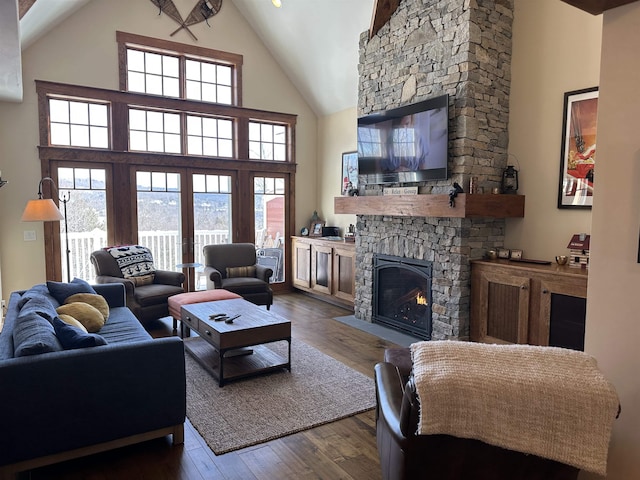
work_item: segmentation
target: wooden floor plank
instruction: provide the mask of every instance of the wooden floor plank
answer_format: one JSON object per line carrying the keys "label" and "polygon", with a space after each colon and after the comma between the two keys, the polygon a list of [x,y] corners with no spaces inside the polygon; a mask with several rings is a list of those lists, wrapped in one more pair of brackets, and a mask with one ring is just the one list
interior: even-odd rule
{"label": "wooden floor plank", "polygon": [[[262,444],[222,455],[216,456],[188,420],[185,424],[185,443],[181,446],[172,446],[169,438],[155,440],[22,473],[19,478],[33,480],[112,480],[153,480],[172,479],[199,480],[328,479],[378,480],[381,476],[376,445],[374,411],[368,411],[361,414]],[[309,344],[373,379],[373,366],[383,358],[384,349],[396,345],[332,319],[352,312],[299,293],[276,295],[271,311],[292,321],[292,338]],[[173,335],[171,318],[167,318],[153,323],[148,329],[155,338]]]}

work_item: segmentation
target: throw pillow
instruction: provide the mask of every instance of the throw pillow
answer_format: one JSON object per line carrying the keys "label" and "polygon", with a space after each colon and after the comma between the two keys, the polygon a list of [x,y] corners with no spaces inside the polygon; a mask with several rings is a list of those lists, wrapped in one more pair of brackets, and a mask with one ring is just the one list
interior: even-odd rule
{"label": "throw pillow", "polygon": [[87,332],[92,333],[98,332],[104,325],[104,317],[94,306],[81,302],[74,302],[58,307],[57,312],[59,314],[63,314],[70,315],[84,325],[87,330]]}
{"label": "throw pillow", "polygon": [[155,274],[151,274],[147,275],[130,277],[129,279],[133,281],[133,282],[136,287],[138,286],[149,285],[153,283],[154,282]]}
{"label": "throw pillow", "polygon": [[60,314],[56,317],[58,318],[69,325],[77,328],[81,330],[86,333],[88,333],[85,326],[84,325],[74,318],[69,315],[64,314]]}
{"label": "throw pillow", "polygon": [[34,300],[29,300],[23,307],[16,319],[13,330],[14,356],[17,357],[26,356],[58,351],[63,349],[55,334],[52,324],[48,319],[37,313],[38,307],[28,305]]}
{"label": "throw pillow", "polygon": [[78,302],[86,303],[94,307],[101,313],[106,323],[109,315],[109,307],[107,302],[105,298],[98,294],[83,293],[79,293],[70,296],[66,299],[65,304],[73,303]]}
{"label": "throw pillow", "polygon": [[122,273],[124,278],[128,278],[147,275],[155,272],[155,268],[153,262],[153,256],[148,248],[138,245],[123,245],[125,246],[109,247],[106,249],[116,261]]}
{"label": "throw pillow", "polygon": [[240,267],[227,267],[226,272],[227,278],[244,277],[255,277],[256,273],[256,266],[242,266]]}
{"label": "throw pillow", "polygon": [[34,313],[51,322],[56,315],[55,307],[48,296],[40,293],[27,291],[18,302],[19,314],[23,314]]}
{"label": "throw pillow", "polygon": [[53,321],[53,325],[57,337],[64,349],[75,349],[91,347],[107,344],[106,340],[100,335],[87,333],[62,321],[57,316]]}
{"label": "throw pillow", "polygon": [[47,286],[52,296],[61,304],[65,303],[65,300],[70,296],[77,293],[91,293],[96,294],[96,292],[88,282],[78,278],[74,278],[70,283],[47,281]]}

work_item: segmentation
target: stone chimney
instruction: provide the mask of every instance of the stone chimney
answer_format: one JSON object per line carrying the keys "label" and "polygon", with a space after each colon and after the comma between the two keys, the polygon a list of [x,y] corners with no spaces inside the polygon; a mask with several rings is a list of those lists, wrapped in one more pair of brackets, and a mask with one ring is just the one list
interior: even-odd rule
{"label": "stone chimney", "polygon": [[[458,182],[467,191],[470,177],[477,177],[479,188],[487,192],[500,185],[501,176],[507,162],[509,103],[513,9],[514,0],[402,0],[389,22],[370,40],[366,31],[361,36],[360,45],[358,114],[363,115],[414,103],[444,94],[449,94],[449,180],[420,183],[420,192],[448,193],[453,182]],[[481,257],[486,250],[503,246],[505,220],[491,218],[473,219],[406,217],[385,216],[358,215],[357,263],[355,313],[358,318],[371,322],[372,306],[372,259],[374,252],[433,261],[432,309],[433,319],[432,339],[467,339],[469,330],[470,260]],[[368,185],[371,194],[381,187]]]}

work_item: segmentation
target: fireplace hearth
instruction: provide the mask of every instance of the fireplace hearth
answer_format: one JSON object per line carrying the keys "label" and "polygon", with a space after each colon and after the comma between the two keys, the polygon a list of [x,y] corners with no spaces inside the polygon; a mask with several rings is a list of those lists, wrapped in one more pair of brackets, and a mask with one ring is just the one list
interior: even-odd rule
{"label": "fireplace hearth", "polygon": [[373,292],[374,296],[372,321],[376,323],[404,332],[425,340],[431,340],[431,295],[432,263],[427,261],[387,255],[377,254],[373,256],[374,266]]}

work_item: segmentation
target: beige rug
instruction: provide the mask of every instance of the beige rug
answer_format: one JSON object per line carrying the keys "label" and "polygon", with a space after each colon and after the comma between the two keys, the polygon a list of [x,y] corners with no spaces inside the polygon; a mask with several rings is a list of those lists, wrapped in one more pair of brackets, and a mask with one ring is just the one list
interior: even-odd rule
{"label": "beige rug", "polygon": [[219,388],[217,383],[190,355],[186,353],[187,399],[187,415],[189,419],[216,455],[261,443],[366,411],[375,406],[375,393],[374,380],[356,371],[312,347],[294,339],[292,343],[292,370],[272,373],[267,375],[236,381]]}

